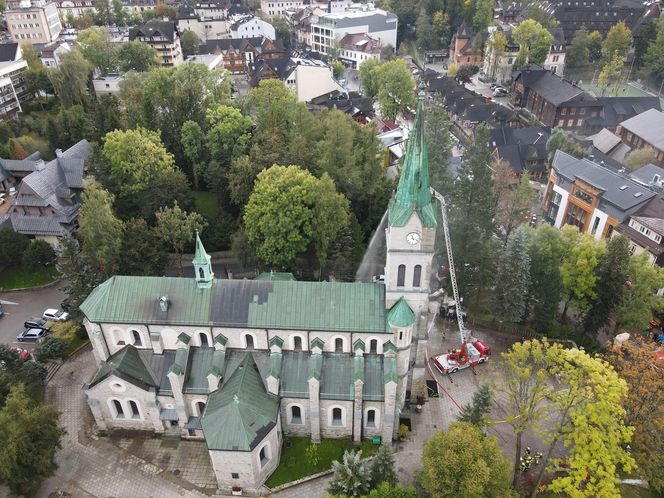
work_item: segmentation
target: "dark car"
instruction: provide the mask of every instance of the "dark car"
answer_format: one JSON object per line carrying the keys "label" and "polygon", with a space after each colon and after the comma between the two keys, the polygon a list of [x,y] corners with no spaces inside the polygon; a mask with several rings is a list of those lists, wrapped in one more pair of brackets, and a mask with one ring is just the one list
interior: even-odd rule
{"label": "dark car", "polygon": [[41,338],[46,336],[49,333],[46,330],[38,328],[26,328],[18,334],[16,338],[18,342],[35,342]]}
{"label": "dark car", "polygon": [[50,330],[51,325],[47,319],[41,318],[30,318],[24,322],[24,327],[29,328],[36,328],[46,330]]}

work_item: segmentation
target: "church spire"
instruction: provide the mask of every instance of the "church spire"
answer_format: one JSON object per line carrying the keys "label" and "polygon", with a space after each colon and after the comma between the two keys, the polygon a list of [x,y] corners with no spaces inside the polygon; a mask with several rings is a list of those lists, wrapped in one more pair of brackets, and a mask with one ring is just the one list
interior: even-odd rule
{"label": "church spire", "polygon": [[194,266],[196,281],[199,288],[209,288],[211,287],[214,276],[211,265],[211,258],[207,253],[200,239],[199,233],[197,229],[196,234],[196,243],[195,254],[192,262]]}
{"label": "church spire", "polygon": [[412,216],[413,212],[417,213],[425,227],[431,228],[436,226],[436,218],[430,190],[428,159],[428,151],[424,129],[424,101],[426,93],[422,85],[419,92],[418,106],[413,128],[410,134],[396,194],[389,207],[389,226],[404,226]]}

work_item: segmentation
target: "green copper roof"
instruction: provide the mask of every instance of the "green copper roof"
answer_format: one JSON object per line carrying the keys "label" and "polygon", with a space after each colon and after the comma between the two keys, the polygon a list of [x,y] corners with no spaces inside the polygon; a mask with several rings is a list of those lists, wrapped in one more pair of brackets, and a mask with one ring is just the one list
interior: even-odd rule
{"label": "green copper roof", "polygon": [[[114,276],[97,287],[79,308],[92,323],[129,323],[262,328],[293,330],[347,331],[358,332],[386,333],[385,286],[380,284],[331,282],[232,280],[214,280],[209,288],[199,288],[193,278],[128,276]],[[169,305],[166,311],[161,310],[158,299],[168,295]]]}
{"label": "green copper roof", "polygon": [[279,408],[278,398],[266,391],[258,369],[251,353],[247,353],[228,380],[221,388],[210,395],[202,421],[203,431],[209,450],[226,450],[251,451],[276,424]]}
{"label": "green copper roof", "polygon": [[384,383],[386,384],[390,382],[398,383],[398,377],[396,361],[396,357],[384,357],[384,376],[383,374]]}
{"label": "green copper roof", "polygon": [[184,389],[185,393],[207,393],[209,388],[207,376],[213,366],[213,361],[215,352],[214,348],[208,347],[192,347],[190,350],[187,371],[185,376]]}
{"label": "green copper roof", "polygon": [[292,273],[284,272],[277,272],[271,271],[269,272],[265,272],[258,275],[255,279],[256,280],[281,281],[294,281],[296,280]]}
{"label": "green copper roof", "polygon": [[412,325],[415,321],[415,314],[402,296],[392,307],[388,313],[387,320],[390,325],[397,327],[406,327]]}
{"label": "green copper roof", "polygon": [[196,243],[195,254],[192,263],[195,265],[204,265],[209,264],[211,258],[207,253],[200,239],[198,231],[196,231]]}
{"label": "green copper roof", "polygon": [[413,129],[410,135],[396,194],[389,206],[389,226],[405,226],[415,210],[425,227],[430,228],[435,227],[437,223],[434,205],[432,202],[429,179],[428,152],[424,129],[424,103],[425,91],[420,91],[417,111]]}
{"label": "green copper roof", "polygon": [[90,388],[95,385],[110,375],[114,374],[130,382],[137,383],[142,386],[159,387],[159,382],[149,366],[143,359],[136,348],[132,345],[127,345],[104,362],[90,384]]}

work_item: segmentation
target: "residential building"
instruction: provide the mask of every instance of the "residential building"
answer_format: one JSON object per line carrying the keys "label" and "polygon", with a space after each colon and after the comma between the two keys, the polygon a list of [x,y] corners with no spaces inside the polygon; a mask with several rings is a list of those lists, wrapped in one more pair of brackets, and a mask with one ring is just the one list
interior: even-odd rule
{"label": "residential building", "polygon": [[[659,266],[664,266],[664,195],[657,194],[645,204],[645,205],[630,216],[630,218],[616,228],[616,232],[626,236],[630,239],[630,253],[635,254],[646,253],[651,264]],[[659,167],[659,172],[655,174],[658,179],[658,183],[662,183],[664,170]]]}
{"label": "residential building", "polygon": [[21,104],[26,101],[32,98],[27,86],[26,76],[28,69],[27,63],[22,57],[20,46],[18,43],[9,43],[5,44],[0,44],[0,119],[5,120],[11,119],[15,117],[17,113],[22,111]]}
{"label": "residential building", "polygon": [[612,132],[616,132],[618,126],[621,122],[626,120],[651,109],[661,110],[660,98],[653,96],[631,97],[598,97],[598,101],[603,105],[599,116],[591,118],[587,120],[587,127],[589,132],[595,133],[605,128]]}
{"label": "residential building", "polygon": [[60,62],[60,58],[65,54],[71,52],[73,45],[72,43],[62,40],[56,40],[56,41],[43,47],[41,53],[40,58],[44,66],[48,68],[57,68]]}
{"label": "residential building", "polygon": [[324,55],[340,40],[348,34],[367,34],[379,42],[382,47],[390,46],[394,49],[397,43],[397,16],[390,12],[375,8],[371,3],[365,4],[354,4],[342,12],[322,13],[311,25],[311,49]]}
{"label": "residential building", "polygon": [[9,2],[9,7],[4,13],[7,26],[11,39],[20,43],[43,44],[51,42],[56,39],[62,30],[62,27],[56,3],[40,0],[21,0]]}
{"label": "residential building", "polygon": [[639,149],[648,146],[653,148],[657,152],[656,163],[661,166],[664,166],[664,112],[654,109],[650,109],[644,112],[624,121],[617,127],[616,134],[620,135],[622,141],[633,149]]}
{"label": "residential building", "polygon": [[467,64],[482,66],[483,62],[483,50],[487,33],[478,33],[469,25],[464,21],[457,30],[451,39],[449,56],[450,63]]}
{"label": "residential building", "polygon": [[550,127],[530,126],[528,127],[499,127],[490,130],[489,147],[494,160],[506,162],[511,168],[515,180],[526,170],[532,180],[541,180],[547,176],[547,153],[546,145],[551,133]]}
{"label": "residential building", "polygon": [[313,112],[319,112],[325,109],[341,111],[350,116],[357,122],[361,124],[366,124],[374,118],[375,114],[373,106],[374,102],[371,98],[365,97],[356,92],[351,92],[347,93],[338,91],[331,92],[311,99],[307,102],[308,109]]}
{"label": "residential building", "polygon": [[380,60],[381,52],[381,48],[380,41],[365,33],[359,33],[357,34],[346,34],[339,42],[339,58],[343,61],[349,63],[352,68],[357,69],[365,61],[371,59]]}
{"label": "residential building", "polygon": [[613,159],[622,164],[628,153],[631,152],[631,148],[622,142],[619,136],[616,135],[604,127],[601,131],[596,134],[586,137],[586,140],[592,141],[593,148]]}
{"label": "residential building", "polygon": [[209,40],[206,44],[201,46],[200,54],[220,54],[222,57],[222,67],[228,71],[235,74],[245,73],[251,65],[260,60],[270,60],[283,59],[286,53],[285,49],[280,40],[270,40],[266,38],[258,37],[254,38]]}
{"label": "residential building", "polygon": [[586,129],[588,119],[599,116],[602,108],[602,103],[596,98],[560,76],[535,64],[530,64],[516,73],[512,86],[512,98],[515,105],[528,109],[539,120],[545,125],[551,127],[556,127],[574,131]]}
{"label": "residential building", "polygon": [[575,225],[584,233],[589,233],[597,239],[610,238],[616,228],[656,195],[653,191],[627,175],[612,170],[595,162],[592,158],[578,159],[558,149],[554,157],[543,205],[545,219],[559,229],[563,225]]}
{"label": "residential building", "polygon": [[152,20],[142,26],[131,28],[129,32],[129,41],[138,40],[151,46],[158,52],[162,67],[170,67],[180,65],[183,61],[183,57],[180,42],[179,34],[174,23],[170,21],[164,21]]}
{"label": "residential building", "polygon": [[298,10],[288,10],[284,12],[284,17],[289,24],[293,37],[293,45],[300,47],[311,47],[311,25],[316,20],[318,15],[325,12],[317,7],[307,6],[305,8]]}
{"label": "residential building", "polygon": [[304,0],[287,0],[283,1],[269,0],[261,0],[261,12],[271,17],[274,16],[283,16],[286,10],[299,10],[304,8],[305,4]]}
{"label": "residential building", "polygon": [[231,38],[247,38],[264,37],[275,41],[276,35],[274,27],[269,23],[257,17],[250,16],[241,18],[235,22],[230,27]]}
{"label": "residential building", "polygon": [[56,0],[55,3],[62,19],[65,19],[69,16],[76,18],[83,16],[88,12],[95,13],[95,0]]}
{"label": "residential building", "polygon": [[[35,169],[21,180],[16,195],[11,202],[8,211],[0,221],[0,226],[10,228],[31,238],[45,240],[53,246],[57,246],[59,237],[65,231],[71,232],[77,228],[80,205],[80,194],[84,187],[83,177],[85,160],[91,152],[91,146],[86,140],[82,140],[64,152],[57,150],[55,159],[47,163],[40,159],[29,161]],[[1,160],[3,167],[16,167],[6,160]]]}
{"label": "residential building", "polygon": [[178,32],[183,33],[186,31],[193,31],[203,43],[213,39],[219,39],[229,36],[229,26],[226,17],[203,17],[207,10],[205,9],[196,9],[196,4],[185,1],[180,6],[176,18]]}
{"label": "residential building", "polygon": [[194,278],[114,276],[97,287],[80,307],[99,369],[83,389],[98,430],[136,430],[204,440],[219,487],[223,491],[256,493],[278,464],[284,436],[308,437],[316,444],[324,438],[352,438],[355,442],[379,436],[386,445],[396,438],[409,380],[413,340],[426,323],[437,220],[429,187],[423,127],[424,96],[421,92],[414,129],[395,196],[390,203],[386,236],[387,261],[385,283],[299,282],[287,274],[264,274],[253,280],[216,279],[207,254],[197,234],[193,262]]}
{"label": "residential building", "polygon": [[0,192],[8,192],[11,187],[16,187],[22,178],[37,170],[38,166],[43,163],[41,153],[36,152],[21,160],[0,159]]}
{"label": "residential building", "polygon": [[543,65],[544,68],[550,70],[551,72],[562,76],[564,72],[566,53],[566,41],[563,29],[559,27],[555,27],[551,32],[553,36],[553,41],[548,54]]}
{"label": "residential building", "polygon": [[210,70],[212,70],[223,67],[223,56],[220,54],[201,54],[199,55],[191,55],[186,58],[185,63],[192,63],[203,64]]}
{"label": "residential building", "polygon": [[119,95],[121,91],[120,83],[124,80],[124,75],[116,74],[93,76],[92,82],[95,93],[97,96],[110,95]]}

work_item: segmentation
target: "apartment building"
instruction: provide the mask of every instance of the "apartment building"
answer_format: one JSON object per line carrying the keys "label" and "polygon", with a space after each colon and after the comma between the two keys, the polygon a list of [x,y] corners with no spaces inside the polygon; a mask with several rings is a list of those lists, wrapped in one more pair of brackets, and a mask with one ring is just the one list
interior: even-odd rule
{"label": "apartment building", "polygon": [[22,43],[40,44],[49,43],[56,39],[62,30],[58,9],[55,3],[42,0],[22,0],[19,2],[12,2],[9,7],[5,12],[6,23],[12,40]]}
{"label": "apartment building", "polygon": [[664,112],[658,110],[653,108],[624,121],[618,126],[616,132],[621,138],[623,142],[634,149],[647,147],[651,147],[655,150],[657,155],[656,159],[657,165],[664,166]]}
{"label": "apartment building", "polygon": [[163,67],[170,67],[179,65],[184,61],[178,31],[174,23],[170,21],[161,21],[153,20],[141,26],[130,29],[129,36],[130,41],[138,40],[151,46],[157,51]]}

